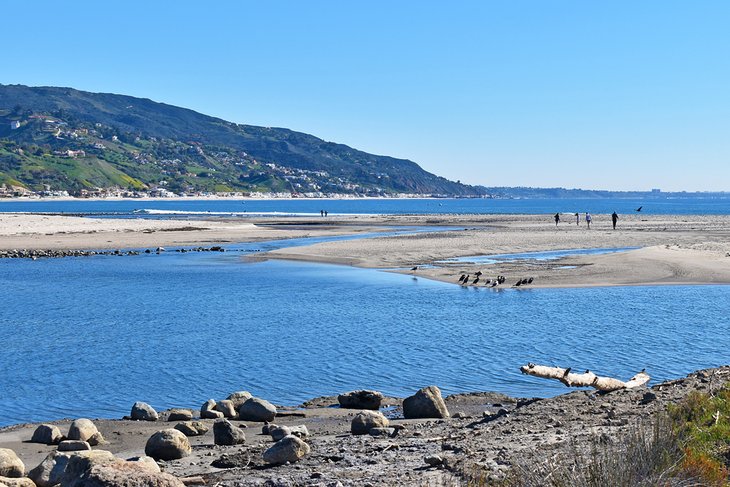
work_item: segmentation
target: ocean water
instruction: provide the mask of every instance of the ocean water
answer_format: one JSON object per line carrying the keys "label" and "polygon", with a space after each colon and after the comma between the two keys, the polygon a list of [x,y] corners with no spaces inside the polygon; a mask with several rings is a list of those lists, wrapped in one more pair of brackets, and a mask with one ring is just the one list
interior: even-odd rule
{"label": "ocean water", "polygon": [[520,375],[519,367],[528,362],[574,367],[626,379],[645,367],[655,382],[684,375],[695,369],[727,364],[730,344],[730,286],[656,286],[577,289],[474,289],[389,272],[332,265],[276,261],[255,262],[247,259],[254,251],[308,243],[300,241],[234,245],[226,253],[168,253],[125,257],[103,256],[39,260],[0,260],[0,328],[4,338],[0,354],[0,425],[72,417],[122,417],[138,399],[159,408],[183,406],[197,408],[208,398],[220,399],[237,390],[248,390],[277,404],[295,405],[309,398],[369,387],[390,395],[406,395],[433,383],[448,393],[489,390],[525,397],[553,395],[569,391],[561,383]]}
{"label": "ocean water", "polygon": [[582,213],[609,214],[615,211],[620,214],[632,214],[640,205],[644,214],[730,214],[730,198],[709,198],[693,197],[677,199],[658,198],[646,199],[528,199],[518,200],[484,199],[338,199],[240,200],[195,200],[177,199],[150,201],[135,200],[95,201],[76,200],[70,201],[42,200],[16,201],[0,201],[0,212],[53,212],[102,215],[110,217],[119,216],[131,216],[151,218],[210,215],[237,215],[243,217],[250,215],[319,215],[321,210],[326,210],[333,216],[339,214],[529,214]]}

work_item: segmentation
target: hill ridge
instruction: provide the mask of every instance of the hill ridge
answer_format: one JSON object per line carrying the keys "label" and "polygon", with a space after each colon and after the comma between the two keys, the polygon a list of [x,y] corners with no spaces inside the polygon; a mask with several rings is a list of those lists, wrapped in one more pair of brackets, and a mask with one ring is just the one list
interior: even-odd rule
{"label": "hill ridge", "polygon": [[100,188],[117,188],[127,191],[158,191],[178,193],[221,192],[278,192],[319,196],[329,194],[388,196],[403,194],[450,196],[481,196],[484,189],[451,181],[425,171],[413,161],[369,153],[287,128],[238,124],[182,107],[121,94],[87,92],[68,87],[0,85],[0,184],[24,187],[33,190],[63,190],[78,194]]}

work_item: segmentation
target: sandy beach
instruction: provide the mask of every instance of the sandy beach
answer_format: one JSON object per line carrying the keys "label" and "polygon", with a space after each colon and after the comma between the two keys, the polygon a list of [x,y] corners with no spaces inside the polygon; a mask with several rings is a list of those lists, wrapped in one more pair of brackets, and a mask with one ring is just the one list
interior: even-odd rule
{"label": "sandy beach", "polygon": [[[436,230],[401,235],[330,242],[273,251],[256,257],[318,262],[387,269],[456,284],[462,274],[474,275],[478,270],[483,273],[477,287],[500,274],[507,279],[501,287],[511,287],[519,279],[533,277],[530,287],[573,287],[652,284],[707,284],[730,283],[730,216],[632,215],[622,216],[616,230],[612,230],[609,215],[595,215],[590,231],[583,223],[562,222],[556,227],[550,215],[354,215],[320,218],[307,217],[185,220],[108,219],[49,215],[1,214],[0,219],[0,250],[21,249],[59,250],[153,248],[159,246],[185,246],[352,234],[360,232],[385,231],[409,226],[432,227]],[[615,253],[570,256],[548,261],[521,259],[489,264],[473,264],[447,260],[459,257],[575,249],[603,249],[632,249]]]}

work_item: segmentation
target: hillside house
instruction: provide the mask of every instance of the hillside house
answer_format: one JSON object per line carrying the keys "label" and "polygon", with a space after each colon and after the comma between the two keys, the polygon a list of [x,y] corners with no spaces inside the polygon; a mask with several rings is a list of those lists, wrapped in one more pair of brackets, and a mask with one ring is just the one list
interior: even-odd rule
{"label": "hillside house", "polygon": [[14,120],[10,122],[10,128],[11,130],[15,130],[19,128],[20,126],[20,121],[16,120]]}

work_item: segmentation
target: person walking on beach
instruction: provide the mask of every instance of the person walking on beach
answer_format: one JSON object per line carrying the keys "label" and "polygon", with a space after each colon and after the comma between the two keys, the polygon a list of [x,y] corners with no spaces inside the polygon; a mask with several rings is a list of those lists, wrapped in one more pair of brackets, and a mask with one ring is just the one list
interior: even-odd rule
{"label": "person walking on beach", "polygon": [[586,212],[585,216],[585,220],[587,224],[588,228],[589,229],[590,229],[590,225],[592,220],[590,213]]}
{"label": "person walking on beach", "polygon": [[615,230],[618,218],[618,216],[616,212],[614,211],[611,216],[612,220],[613,228]]}
{"label": "person walking on beach", "polygon": [[580,217],[578,212],[575,213],[576,220],[576,224],[578,227],[579,223],[579,219]]}
{"label": "person walking on beach", "polygon": [[560,217],[559,213],[556,213],[554,216],[554,218],[556,226],[557,227],[560,220]]}

